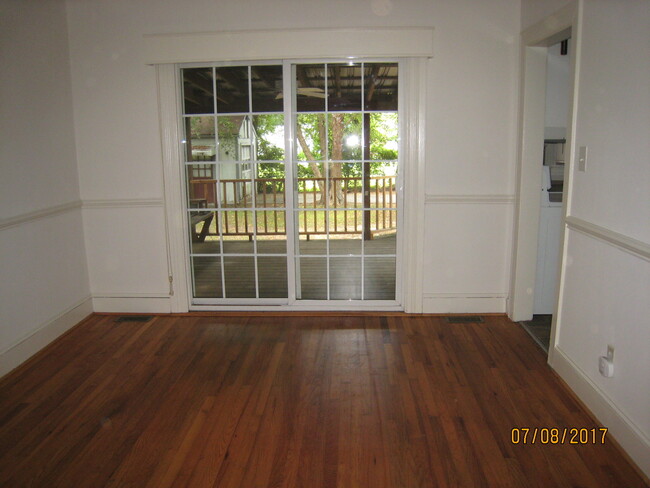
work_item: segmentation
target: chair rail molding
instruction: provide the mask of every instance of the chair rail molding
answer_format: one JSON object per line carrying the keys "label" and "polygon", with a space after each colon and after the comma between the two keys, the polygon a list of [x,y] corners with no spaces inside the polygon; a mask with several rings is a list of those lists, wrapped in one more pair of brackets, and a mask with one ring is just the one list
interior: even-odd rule
{"label": "chair rail molding", "polygon": [[650,244],[644,242],[598,225],[579,218],[574,216],[566,216],[566,225],[569,229],[599,240],[609,245],[620,249],[644,260],[650,261]]}
{"label": "chair rail molding", "polygon": [[164,200],[161,198],[151,198],[149,199],[139,198],[133,199],[105,199],[83,200],[82,207],[84,209],[120,208],[149,207],[164,207]]}
{"label": "chair rail molding", "polygon": [[511,194],[459,194],[455,195],[447,194],[425,194],[425,204],[497,204],[510,205],[515,203],[515,196]]}
{"label": "chair rail molding", "polygon": [[82,208],[82,203],[79,199],[71,202],[66,203],[34,211],[3,219],[0,219],[0,230],[2,230],[45,218],[51,217],[78,209]]}

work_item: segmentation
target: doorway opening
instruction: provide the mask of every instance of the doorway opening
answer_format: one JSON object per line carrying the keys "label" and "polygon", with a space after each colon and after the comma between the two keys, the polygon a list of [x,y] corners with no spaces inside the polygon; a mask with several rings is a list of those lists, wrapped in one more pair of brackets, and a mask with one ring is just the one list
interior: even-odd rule
{"label": "doorway opening", "polygon": [[[571,206],[571,170],[574,155],[573,140],[575,103],[576,63],[579,46],[571,43],[572,32],[578,27],[579,12],[577,3],[571,3],[522,32],[518,145],[513,252],[510,287],[507,309],[508,317],[515,322],[531,321],[535,315],[546,315],[546,323],[550,322],[550,333],[546,340],[549,363],[553,360],[559,329],[562,323],[561,309],[565,232],[565,218]],[[558,59],[553,55],[559,50],[560,62],[566,66],[563,82],[550,85],[547,81],[547,64]],[[557,239],[548,229],[549,219],[543,220],[551,213],[559,213],[560,217],[550,221],[560,225]],[[562,110],[547,110],[546,92]],[[536,287],[538,306],[546,300],[545,313],[539,313],[540,308],[536,308]],[[538,281],[543,281],[552,288],[544,294]],[[542,261],[546,275],[538,273],[538,261]],[[564,95],[560,98],[554,90],[555,85]],[[557,259],[553,262],[550,249],[557,253]],[[566,48],[567,55],[562,56],[562,51]],[[544,252],[547,241],[551,243]],[[561,193],[559,187],[561,173]],[[540,225],[545,230],[540,233]]]}
{"label": "doorway opening", "polygon": [[544,132],[542,167],[541,190],[537,244],[537,255],[534,291],[533,316],[531,320],[520,322],[525,329],[546,352],[549,348],[553,316],[555,312],[561,244],[563,215],[565,154],[569,111],[570,67],[570,37],[549,47],[547,51],[546,70]]}

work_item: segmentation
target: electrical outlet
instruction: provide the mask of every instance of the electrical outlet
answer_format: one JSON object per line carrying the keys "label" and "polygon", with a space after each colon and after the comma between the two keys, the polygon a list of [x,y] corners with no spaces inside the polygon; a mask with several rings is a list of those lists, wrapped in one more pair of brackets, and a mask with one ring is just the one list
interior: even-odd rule
{"label": "electrical outlet", "polygon": [[613,363],[614,355],[614,346],[608,344],[607,349],[607,355],[599,357],[599,371],[602,376],[607,377],[612,377],[614,372],[614,367]]}
{"label": "electrical outlet", "polygon": [[612,377],[614,370],[613,362],[606,357],[602,355],[599,359],[599,371],[602,376],[607,377]]}

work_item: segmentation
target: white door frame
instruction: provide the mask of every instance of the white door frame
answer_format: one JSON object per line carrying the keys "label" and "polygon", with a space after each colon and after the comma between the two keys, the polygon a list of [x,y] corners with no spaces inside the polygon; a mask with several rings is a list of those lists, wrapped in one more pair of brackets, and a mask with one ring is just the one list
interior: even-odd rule
{"label": "white door frame", "polygon": [[[521,33],[521,60],[519,100],[518,160],[516,178],[516,196],[513,239],[513,252],[510,287],[507,311],[509,317],[513,322],[532,319],[533,311],[540,209],[540,187],[543,157],[547,48],[568,37],[572,36],[572,52],[569,94],[569,113],[566,139],[563,205],[563,221],[565,221],[571,198],[571,172],[574,156],[573,137],[575,125],[575,109],[577,82],[577,70],[580,46],[579,37],[580,2],[573,2]],[[558,303],[562,290],[561,272],[564,259],[564,228],[563,224],[561,256],[558,271],[558,284],[549,351],[553,351],[558,320]]]}
{"label": "white door frame", "polygon": [[186,231],[186,216],[183,193],[181,183],[183,179],[181,172],[183,168],[179,142],[183,136],[179,124],[182,112],[179,95],[181,86],[180,71],[176,64],[157,64],[156,71],[159,117],[163,170],[166,232],[170,288],[171,313],[183,313],[189,310],[190,299],[189,294],[189,264],[185,258],[189,253]]}
{"label": "white door frame", "polygon": [[[426,99],[426,77],[427,59],[421,58],[400,58],[400,159],[403,172],[399,186],[404,197],[402,207],[403,231],[398,232],[397,270],[401,269],[401,274],[397,279],[396,298],[402,305],[398,307],[386,307],[379,303],[370,301],[360,304],[354,309],[391,310],[403,310],[410,313],[422,312],[422,284],[423,230],[425,162],[425,110],[422,101]],[[181,118],[179,64],[156,64],[159,113],[165,201],[165,213],[170,282],[171,312],[176,313],[186,313],[191,307],[190,288],[190,274],[188,259],[187,224],[182,191],[181,136],[179,125]],[[214,310],[259,310],[350,309],[344,304],[332,303],[330,307],[323,303],[298,307],[280,306],[221,306],[205,307]]]}

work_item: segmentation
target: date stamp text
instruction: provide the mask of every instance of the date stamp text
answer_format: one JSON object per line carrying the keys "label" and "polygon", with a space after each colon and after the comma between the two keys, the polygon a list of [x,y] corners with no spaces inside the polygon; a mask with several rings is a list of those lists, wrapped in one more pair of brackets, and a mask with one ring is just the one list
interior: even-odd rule
{"label": "date stamp text", "polygon": [[598,444],[604,444],[608,428],[541,428],[535,427],[533,428],[513,428],[511,432],[511,440],[512,444],[571,444],[575,445]]}

